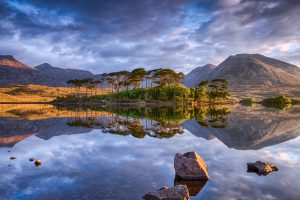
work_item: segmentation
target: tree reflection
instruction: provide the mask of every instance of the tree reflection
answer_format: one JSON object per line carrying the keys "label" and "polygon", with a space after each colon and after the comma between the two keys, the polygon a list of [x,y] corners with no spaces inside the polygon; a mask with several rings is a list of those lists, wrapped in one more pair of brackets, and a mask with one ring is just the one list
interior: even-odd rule
{"label": "tree reflection", "polygon": [[200,125],[215,128],[225,128],[227,125],[227,116],[230,112],[229,108],[224,106],[204,107],[147,107],[129,107],[123,106],[101,107],[92,107],[69,107],[64,109],[74,110],[74,117],[69,118],[68,125],[75,127],[79,126],[88,128],[101,129],[105,133],[124,135],[131,135],[137,138],[143,138],[146,136],[157,138],[171,138],[177,134],[181,134],[184,132],[181,126],[184,121],[190,119],[196,119]]}

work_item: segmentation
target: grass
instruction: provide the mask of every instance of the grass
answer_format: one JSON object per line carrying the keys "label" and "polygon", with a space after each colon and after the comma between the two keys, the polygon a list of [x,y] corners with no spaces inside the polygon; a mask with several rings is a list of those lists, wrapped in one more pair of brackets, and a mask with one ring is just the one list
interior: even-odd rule
{"label": "grass", "polygon": [[[85,117],[88,115],[86,114],[91,114],[91,112],[87,112],[83,110],[76,112],[66,109],[61,109],[53,105],[49,104],[0,104],[0,117],[7,118],[19,119],[36,120],[51,118],[55,118],[76,117]],[[93,111],[92,113],[96,115],[106,116],[111,115],[107,112],[102,110],[100,111]]]}
{"label": "grass", "polygon": [[[69,95],[76,94],[74,88],[71,89],[67,87],[53,87],[37,85],[19,85],[21,86],[1,87],[0,90],[0,102],[4,103],[7,102],[23,103],[26,102],[50,102],[54,100],[56,98],[60,96],[64,96]],[[107,94],[111,91],[108,89],[97,89],[97,94]],[[85,88],[81,88],[79,92],[83,94],[85,94],[86,90]]]}

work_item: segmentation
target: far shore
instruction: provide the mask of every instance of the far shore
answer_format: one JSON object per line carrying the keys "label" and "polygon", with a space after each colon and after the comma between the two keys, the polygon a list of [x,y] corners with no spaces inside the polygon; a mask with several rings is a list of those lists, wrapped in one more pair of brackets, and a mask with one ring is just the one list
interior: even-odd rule
{"label": "far shore", "polygon": [[[132,102],[109,102],[105,103],[101,102],[54,102],[50,101],[48,102],[0,102],[0,104],[42,104],[61,105],[102,105],[100,106],[109,105],[139,105],[144,106],[142,105],[149,106],[157,105],[166,106],[187,105],[192,105],[192,102],[181,103],[173,102],[162,102],[164,101],[156,102],[146,102],[142,101]],[[231,102],[218,103],[214,103],[204,104],[207,105],[223,105],[236,104],[239,102],[235,102],[231,101]]]}

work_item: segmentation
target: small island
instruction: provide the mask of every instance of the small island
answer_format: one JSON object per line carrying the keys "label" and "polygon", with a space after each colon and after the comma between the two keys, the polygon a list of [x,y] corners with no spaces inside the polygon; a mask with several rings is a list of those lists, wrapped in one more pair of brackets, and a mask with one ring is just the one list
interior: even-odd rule
{"label": "small island", "polygon": [[[85,103],[103,103],[101,102],[116,104],[161,104],[165,105],[172,104],[186,104],[195,105],[227,103],[230,97],[230,93],[228,91],[228,82],[224,79],[214,79],[210,81],[201,81],[196,88],[188,88],[181,84],[182,80],[184,76],[182,72],[178,73],[170,69],[159,69],[147,71],[141,67],[130,72],[126,71],[115,72],[107,74],[100,80],[86,79],[78,80],[78,79],[66,81],[71,89],[75,91],[75,94],[64,96],[58,96],[52,103],[64,103],[68,104]],[[97,94],[97,89],[99,85],[102,90],[105,84],[111,92],[108,94]],[[79,92],[82,87],[84,87],[86,92],[82,93]]]}

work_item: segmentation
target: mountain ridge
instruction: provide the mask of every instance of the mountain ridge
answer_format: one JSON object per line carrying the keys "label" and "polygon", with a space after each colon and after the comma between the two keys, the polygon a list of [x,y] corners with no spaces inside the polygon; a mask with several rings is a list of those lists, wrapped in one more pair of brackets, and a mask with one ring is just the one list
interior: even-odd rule
{"label": "mountain ridge", "polygon": [[203,79],[209,75],[214,68],[216,68],[216,65],[211,64],[207,64],[203,66],[200,66],[194,69],[186,75],[182,83],[188,87],[195,87],[197,86],[199,82],[196,80],[201,79]]}
{"label": "mountain ridge", "polygon": [[48,63],[44,63],[33,68],[21,62],[16,59],[11,55],[0,55],[0,86],[10,86],[32,84],[36,84],[50,86],[67,86],[66,81],[70,79],[82,79],[87,78],[100,79],[102,75],[100,74],[94,74],[88,71],[75,69],[69,69],[71,68],[66,69],[57,67],[54,67]]}
{"label": "mountain ridge", "polygon": [[[264,56],[260,54],[238,54],[230,56],[217,66],[209,64],[196,68],[186,75],[182,83],[188,87],[196,87],[200,81],[223,78],[227,80],[231,86],[241,86],[245,85],[262,86],[300,86],[300,68],[296,66],[280,60]],[[12,55],[0,55],[0,86],[6,86],[32,84],[37,84],[51,86],[66,86],[66,81],[70,79],[79,79],[88,78],[99,79],[103,76],[100,74],[94,74],[88,71],[76,69],[54,67],[48,63],[44,63],[33,68],[17,60]]]}
{"label": "mountain ridge", "polygon": [[16,68],[29,69],[34,70],[36,69],[32,68],[25,64],[17,60],[11,55],[0,55],[0,66],[12,67]]}
{"label": "mountain ridge", "polygon": [[[206,80],[218,79],[223,78],[229,81],[230,85],[234,86],[239,85],[252,85],[275,86],[300,86],[300,68],[296,66],[280,60],[272,58],[267,57],[260,54],[238,54],[230,56],[208,73],[199,75],[193,82],[195,83],[191,86],[184,84],[189,87],[196,87],[199,82]],[[192,71],[187,74],[185,78],[191,76]]]}

